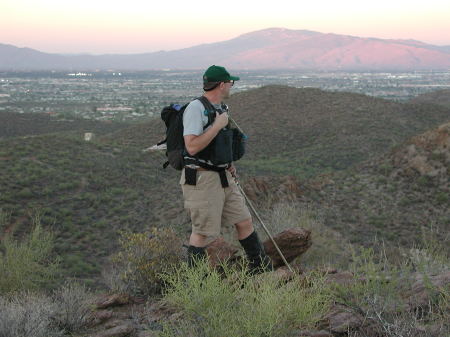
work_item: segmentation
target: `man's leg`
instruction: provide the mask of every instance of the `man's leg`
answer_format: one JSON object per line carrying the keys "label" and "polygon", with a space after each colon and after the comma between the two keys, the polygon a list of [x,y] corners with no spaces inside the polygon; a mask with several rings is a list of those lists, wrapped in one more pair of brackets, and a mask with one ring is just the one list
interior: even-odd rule
{"label": "man's leg", "polygon": [[202,234],[191,233],[190,239],[189,242],[187,262],[189,267],[193,267],[195,265],[196,261],[200,260],[206,257],[206,252],[207,236],[201,235]]}
{"label": "man's leg", "polygon": [[247,219],[235,225],[238,233],[238,238],[240,243],[243,247],[246,253],[249,262],[250,274],[257,274],[273,270],[273,267],[269,257],[265,253],[264,247],[261,242],[256,231],[254,229],[251,219]]}
{"label": "man's leg", "polygon": [[185,207],[189,212],[192,225],[192,232],[189,239],[188,256],[188,262],[189,266],[193,266],[196,260],[201,259],[206,257],[206,247],[210,242],[211,238],[218,236],[220,234],[221,220],[221,215],[223,204],[223,190],[217,172],[211,171],[199,171],[197,174],[197,183],[195,186],[187,185],[182,185]]}
{"label": "man's leg", "polygon": [[254,230],[254,228],[252,222],[252,218],[248,219],[236,224],[235,226],[238,234],[238,239],[241,240],[242,240],[248,237]]}

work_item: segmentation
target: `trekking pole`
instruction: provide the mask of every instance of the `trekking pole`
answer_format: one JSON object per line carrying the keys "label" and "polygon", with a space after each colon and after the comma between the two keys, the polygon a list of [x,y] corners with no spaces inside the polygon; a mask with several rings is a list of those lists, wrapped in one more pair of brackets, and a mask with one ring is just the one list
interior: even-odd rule
{"label": "trekking pole", "polygon": [[231,121],[231,122],[235,124],[236,128],[243,134],[244,134],[243,130],[242,130],[232,117],[229,115],[228,117]]}
{"label": "trekking pole", "polygon": [[238,188],[244,197],[247,203],[250,207],[253,212],[261,225],[270,239],[274,245],[277,251],[282,259],[284,263],[288,268],[290,272],[294,273],[293,269],[287,261],[276,242],[275,241],[270,233],[259,215],[251,202],[245,193],[240,185],[239,180],[238,182],[237,177],[234,177]]}

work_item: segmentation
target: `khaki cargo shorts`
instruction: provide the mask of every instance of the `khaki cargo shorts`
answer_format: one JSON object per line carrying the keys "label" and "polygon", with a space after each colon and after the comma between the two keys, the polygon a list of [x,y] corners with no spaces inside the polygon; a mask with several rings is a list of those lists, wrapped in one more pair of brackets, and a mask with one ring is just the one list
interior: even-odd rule
{"label": "khaki cargo shorts", "polygon": [[245,199],[239,190],[231,174],[227,171],[226,173],[229,185],[226,189],[222,187],[219,174],[213,171],[197,171],[197,185],[194,186],[185,184],[184,170],[183,168],[180,180],[184,198],[184,207],[190,214],[192,225],[192,232],[198,234],[210,237],[216,237],[220,235],[222,226],[230,226],[251,218],[251,215],[245,203]]}

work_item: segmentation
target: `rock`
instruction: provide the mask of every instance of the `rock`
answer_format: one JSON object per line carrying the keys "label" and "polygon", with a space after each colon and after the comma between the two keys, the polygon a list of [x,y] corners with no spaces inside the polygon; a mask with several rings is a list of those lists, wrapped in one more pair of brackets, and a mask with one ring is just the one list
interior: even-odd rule
{"label": "rock", "polygon": [[336,283],[340,285],[348,285],[354,283],[355,281],[354,275],[350,272],[346,271],[342,272],[338,272],[333,274],[330,274],[326,275],[326,282],[329,283]]}
{"label": "rock", "polygon": [[[276,277],[281,281],[288,282],[292,280],[295,274],[295,272],[291,272],[286,265],[281,267],[274,271]],[[294,271],[296,270],[293,267]]]}
{"label": "rock", "polygon": [[312,331],[304,330],[306,331],[301,331],[298,336],[301,337],[333,337],[333,335],[331,333],[324,330],[316,331]]}
{"label": "rock", "polygon": [[270,184],[271,186],[269,179],[265,177],[260,177],[256,178],[251,178],[247,180],[245,185],[243,189],[248,198],[253,202],[255,202],[260,198],[266,197],[268,195],[270,188]]}
{"label": "rock", "polygon": [[421,274],[417,275],[415,280],[408,295],[409,299],[408,300],[409,309],[412,310],[416,308],[428,306],[431,298],[441,289],[449,285],[450,283],[450,271],[449,271],[433,276],[425,277]]}
{"label": "rock", "polygon": [[130,296],[127,294],[115,294],[111,295],[108,295],[102,298],[98,301],[97,300],[96,307],[99,309],[103,309],[116,306],[120,306],[128,304],[131,302]]}
{"label": "rock", "polygon": [[148,307],[146,312],[147,316],[147,320],[151,322],[156,322],[162,320],[166,320],[173,315],[173,314],[177,312],[172,308],[165,305],[161,302],[155,302]]}
{"label": "rock", "polygon": [[124,337],[129,336],[135,332],[135,328],[129,324],[123,324],[103,331],[98,333],[94,335],[91,336],[93,337]]}
{"label": "rock", "polygon": [[93,326],[98,325],[108,320],[113,317],[113,311],[109,310],[98,310],[100,311],[96,311],[91,314],[92,321],[91,325]]}
{"label": "rock", "polygon": [[156,337],[158,335],[159,331],[158,331],[144,330],[146,331],[142,331],[137,334],[137,337]]}
{"label": "rock", "polygon": [[227,242],[221,237],[215,240],[210,244],[208,245],[207,250],[208,255],[210,264],[214,267],[219,265],[221,263],[233,259],[238,250]]}
{"label": "rock", "polygon": [[90,132],[86,133],[84,135],[84,140],[86,141],[90,141],[94,140],[95,136],[95,134]]}
{"label": "rock", "polygon": [[280,198],[292,196],[290,197],[297,197],[302,195],[303,194],[295,177],[291,176],[285,176],[287,177],[283,177],[283,181],[279,183],[278,191],[277,189],[276,194],[278,194]]}
{"label": "rock", "polygon": [[349,308],[342,305],[333,305],[329,312],[324,318],[328,321],[329,327],[331,332],[340,333],[348,332],[349,330],[353,330],[358,328],[362,326],[364,320],[363,316],[353,311]]}
{"label": "rock", "polygon": [[119,326],[124,325],[124,320],[122,319],[116,319],[109,321],[104,324],[103,328],[108,329],[114,328]]}
{"label": "rock", "polygon": [[[277,244],[288,262],[290,262],[307,251],[312,244],[311,237],[311,231],[305,229],[299,228],[292,228],[283,231],[274,237],[274,240]],[[283,261],[275,247],[272,241],[269,239],[264,242],[265,251],[270,257],[275,268],[285,265]]]}
{"label": "rock", "polygon": [[335,268],[329,267],[325,267],[327,268],[323,269],[323,272],[326,274],[335,274],[339,271]]}

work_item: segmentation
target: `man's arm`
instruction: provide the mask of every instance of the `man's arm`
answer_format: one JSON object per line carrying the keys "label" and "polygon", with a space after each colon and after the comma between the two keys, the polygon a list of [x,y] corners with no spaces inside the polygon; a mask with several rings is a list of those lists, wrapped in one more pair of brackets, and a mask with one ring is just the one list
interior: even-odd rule
{"label": "man's arm", "polygon": [[228,114],[225,112],[219,115],[216,111],[216,117],[214,122],[205,132],[200,135],[194,135],[190,134],[184,136],[185,146],[187,151],[191,156],[195,155],[206,147],[219,132],[220,130],[228,125]]}

